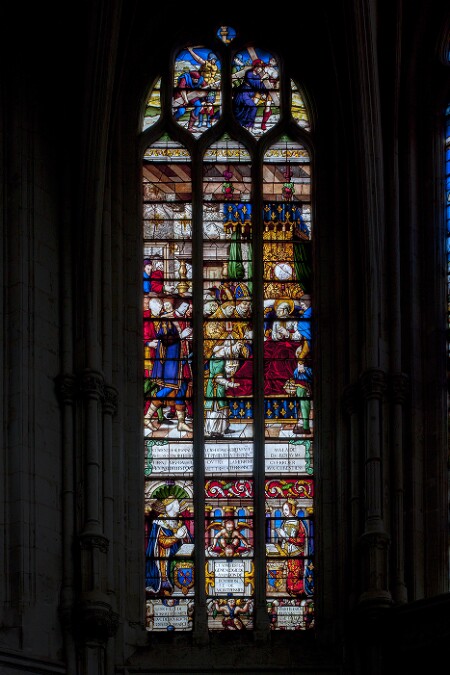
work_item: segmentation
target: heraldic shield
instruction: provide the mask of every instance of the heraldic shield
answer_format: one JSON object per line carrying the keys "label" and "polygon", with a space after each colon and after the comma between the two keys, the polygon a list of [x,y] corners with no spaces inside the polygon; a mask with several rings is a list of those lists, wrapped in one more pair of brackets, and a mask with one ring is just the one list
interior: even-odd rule
{"label": "heraldic shield", "polygon": [[183,595],[187,595],[194,585],[194,562],[186,560],[184,561],[176,561],[174,568],[174,580],[176,587],[180,589]]}

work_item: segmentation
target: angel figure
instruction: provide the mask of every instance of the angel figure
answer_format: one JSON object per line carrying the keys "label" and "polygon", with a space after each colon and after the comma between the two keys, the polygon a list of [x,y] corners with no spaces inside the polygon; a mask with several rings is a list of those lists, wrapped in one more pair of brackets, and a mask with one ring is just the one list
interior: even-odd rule
{"label": "angel figure", "polygon": [[206,529],[217,528],[221,528],[214,537],[211,544],[207,549],[210,554],[228,557],[240,555],[244,552],[249,553],[252,547],[249,541],[241,532],[242,529],[250,529],[250,525],[245,522],[238,522],[236,525],[233,519],[226,519],[223,524],[217,521],[210,524]]}

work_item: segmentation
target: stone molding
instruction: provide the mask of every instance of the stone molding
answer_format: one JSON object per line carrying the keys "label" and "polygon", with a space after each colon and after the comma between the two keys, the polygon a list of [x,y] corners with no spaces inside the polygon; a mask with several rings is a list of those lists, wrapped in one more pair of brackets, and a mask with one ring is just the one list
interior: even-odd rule
{"label": "stone molding", "polygon": [[95,646],[104,646],[109,639],[114,637],[119,625],[119,615],[113,611],[112,606],[102,598],[92,597],[82,599],[77,605],[75,609],[75,613],[79,634],[79,638],[85,643]]}
{"label": "stone molding", "polygon": [[409,377],[404,373],[400,372],[396,372],[389,375],[390,385],[390,392],[394,402],[401,404],[405,402],[410,392],[410,384]]}
{"label": "stone molding", "polygon": [[387,379],[386,374],[382,369],[372,368],[365,371],[360,377],[360,390],[365,400],[374,399],[381,400],[387,389]]}
{"label": "stone molding", "polygon": [[61,374],[56,381],[56,386],[58,397],[61,403],[69,405],[74,403],[77,395],[77,379],[75,375],[71,374]]}
{"label": "stone molding", "polygon": [[117,410],[118,402],[118,392],[116,388],[110,384],[106,383],[103,376],[100,372],[92,370],[86,370],[80,375],[64,373],[59,375],[56,379],[55,383],[58,397],[62,405],[72,405],[79,399],[97,400],[102,402],[103,406],[103,411],[107,414],[114,416]]}
{"label": "stone molding", "polygon": [[95,548],[99,549],[103,553],[107,553],[109,546],[109,540],[103,535],[99,533],[91,532],[87,531],[80,534],[79,539],[80,547],[85,550],[91,550]]}

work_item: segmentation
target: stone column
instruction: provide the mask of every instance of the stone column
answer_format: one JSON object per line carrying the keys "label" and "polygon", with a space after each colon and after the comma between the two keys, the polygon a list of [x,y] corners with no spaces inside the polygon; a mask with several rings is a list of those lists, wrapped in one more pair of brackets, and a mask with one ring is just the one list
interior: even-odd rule
{"label": "stone column", "polygon": [[[108,554],[110,539],[106,536],[104,526],[105,520],[111,529],[111,516],[109,503],[105,514],[104,497],[112,489],[110,480],[103,473],[104,463],[102,438],[107,443],[111,443],[110,434],[104,432],[103,409],[108,416],[113,408],[111,399],[112,389],[106,386],[101,373],[86,369],[81,378],[81,400],[83,413],[84,438],[83,469],[83,525],[79,536],[80,556],[80,582],[81,590],[76,608],[77,636],[80,642],[80,655],[85,667],[84,674],[89,675],[98,675],[105,672],[105,650],[108,639],[114,635],[118,625],[118,617],[113,607],[110,592],[112,581],[108,574]],[[101,664],[102,670],[98,670]]]}
{"label": "stone column", "polygon": [[360,382],[364,408],[364,460],[365,464],[364,487],[364,530],[360,538],[362,561],[362,591],[359,597],[359,603],[369,604],[373,607],[385,607],[390,605],[392,600],[388,580],[388,568],[389,536],[385,527],[383,507],[383,495],[384,491],[383,480],[383,421],[382,408],[387,386],[385,373],[377,369],[369,369],[363,375]]}
{"label": "stone column", "polygon": [[392,551],[392,592],[394,601],[404,604],[407,600],[407,589],[405,581],[404,518],[404,494],[405,488],[404,484],[403,437],[404,409],[405,402],[408,391],[408,379],[405,374],[397,372],[391,375],[390,382],[390,390],[392,403],[391,440],[391,447],[393,458],[391,487],[392,503],[391,511]]}
{"label": "stone column", "polygon": [[351,573],[350,577],[352,585],[350,600],[352,607],[356,601],[360,584],[359,545],[359,536],[361,529],[361,503],[362,499],[360,479],[361,467],[361,456],[362,444],[360,438],[360,424],[359,420],[360,410],[360,399],[358,385],[351,385],[344,391],[343,400],[343,407],[349,418],[349,449],[350,453],[349,462],[350,488],[349,502],[350,518]]}
{"label": "stone column", "polygon": [[74,556],[75,515],[74,446],[74,420],[77,390],[76,376],[70,374],[66,374],[61,376],[57,384],[57,390],[62,411],[62,446],[63,450],[62,483],[62,562],[63,572],[59,611],[64,634],[64,647],[66,654],[66,665],[68,675],[76,675],[76,655],[75,651],[73,614],[75,602],[75,579]]}

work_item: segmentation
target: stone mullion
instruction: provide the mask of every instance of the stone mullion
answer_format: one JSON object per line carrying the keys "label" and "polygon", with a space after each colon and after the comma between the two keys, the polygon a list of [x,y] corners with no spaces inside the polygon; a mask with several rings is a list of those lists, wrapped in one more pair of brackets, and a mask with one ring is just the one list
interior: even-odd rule
{"label": "stone mullion", "polygon": [[195,539],[194,557],[195,571],[195,591],[194,638],[198,644],[206,644],[208,640],[207,608],[206,604],[205,551],[204,533],[205,529],[205,496],[204,421],[203,414],[204,406],[203,383],[204,372],[203,353],[203,172],[200,149],[196,147],[193,151],[192,164],[192,234],[193,300],[193,340],[194,357],[193,366],[194,382],[193,397],[194,407],[193,423],[194,455],[194,473],[193,477],[194,499],[194,517]]}
{"label": "stone mullion", "polygon": [[263,642],[269,640],[269,619],[267,610],[265,590],[266,586],[265,497],[265,431],[264,408],[264,368],[263,303],[264,299],[263,286],[264,267],[263,254],[263,226],[262,222],[263,204],[262,196],[263,174],[262,157],[255,152],[252,158],[252,210],[253,258],[254,262],[253,271],[253,316],[252,325],[257,328],[253,331],[254,341],[254,370],[253,377],[254,395],[253,399],[254,403],[254,504],[255,514],[254,525],[255,557],[255,634],[257,641]]}

